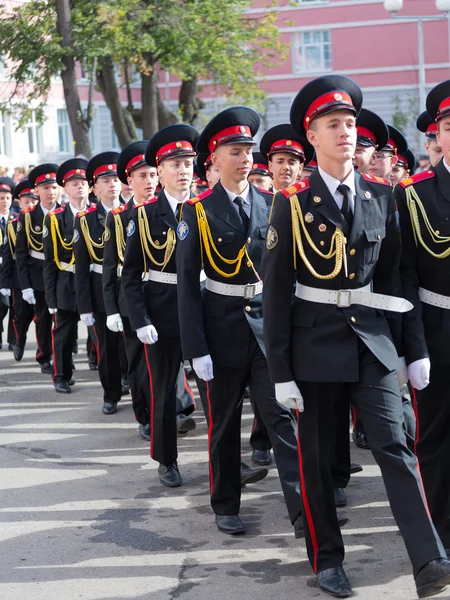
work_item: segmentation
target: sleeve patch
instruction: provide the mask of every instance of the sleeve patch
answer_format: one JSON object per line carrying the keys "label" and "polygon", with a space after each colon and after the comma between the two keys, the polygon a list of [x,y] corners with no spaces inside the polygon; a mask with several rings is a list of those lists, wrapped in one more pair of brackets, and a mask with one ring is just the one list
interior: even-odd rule
{"label": "sleeve patch", "polygon": [[136,228],[135,224],[133,220],[130,220],[126,228],[127,233],[127,237],[131,237],[134,233]]}
{"label": "sleeve patch", "polygon": [[177,230],[177,234],[180,240],[183,241],[188,236],[189,232],[189,228],[186,222],[185,221],[181,221],[178,225]]}
{"label": "sleeve patch", "polygon": [[278,242],[278,234],[274,227],[270,225],[267,232],[267,237],[266,246],[268,250],[274,249]]}

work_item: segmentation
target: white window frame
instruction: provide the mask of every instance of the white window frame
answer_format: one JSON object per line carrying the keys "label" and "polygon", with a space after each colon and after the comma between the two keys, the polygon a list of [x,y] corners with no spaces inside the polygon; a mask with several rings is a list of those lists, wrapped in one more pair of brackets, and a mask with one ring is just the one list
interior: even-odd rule
{"label": "white window frame", "polygon": [[[292,32],[291,42],[292,54],[292,69],[293,73],[298,75],[305,74],[326,73],[332,71],[332,57],[331,34],[330,30],[315,29],[317,30],[305,31],[296,31]],[[299,63],[300,48],[308,49],[309,48],[320,48],[320,64],[309,69],[304,63],[302,68]],[[305,37],[312,34],[320,34],[321,38],[320,42],[309,42],[305,41]],[[325,50],[326,46],[329,46],[330,56],[330,64],[326,65]],[[326,41],[325,37],[326,35],[328,39]]]}
{"label": "white window frame", "polygon": [[[26,126],[28,142],[28,148],[30,154],[39,154],[40,152],[41,141],[40,138],[40,127],[36,119],[36,113],[34,109],[32,111],[31,119]],[[33,147],[33,150],[30,146],[30,134]]]}
{"label": "white window frame", "polygon": [[[70,124],[67,109],[65,108],[57,108],[58,141],[59,153],[64,154],[72,154],[72,138]],[[63,138],[64,144],[64,149],[61,145],[61,133]],[[61,121],[60,116],[63,116],[64,115],[65,119]]]}

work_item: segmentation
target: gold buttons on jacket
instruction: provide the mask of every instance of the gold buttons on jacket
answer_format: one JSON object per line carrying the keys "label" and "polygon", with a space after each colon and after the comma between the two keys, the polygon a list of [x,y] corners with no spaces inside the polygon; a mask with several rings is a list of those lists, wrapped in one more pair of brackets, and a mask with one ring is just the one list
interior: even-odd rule
{"label": "gold buttons on jacket", "polygon": [[356,254],[356,251],[353,247],[349,252],[350,255],[353,256]]}
{"label": "gold buttons on jacket", "polygon": [[356,318],[353,316],[351,316],[350,321],[351,319],[352,323],[356,323]]}
{"label": "gold buttons on jacket", "polygon": [[350,273],[348,277],[350,280],[354,279],[355,277],[355,273]]}
{"label": "gold buttons on jacket", "polygon": [[223,240],[220,236],[217,241],[218,241],[220,244]]}
{"label": "gold buttons on jacket", "polygon": [[251,310],[251,306],[247,305],[246,307],[245,305],[245,310],[246,312],[250,312]]}

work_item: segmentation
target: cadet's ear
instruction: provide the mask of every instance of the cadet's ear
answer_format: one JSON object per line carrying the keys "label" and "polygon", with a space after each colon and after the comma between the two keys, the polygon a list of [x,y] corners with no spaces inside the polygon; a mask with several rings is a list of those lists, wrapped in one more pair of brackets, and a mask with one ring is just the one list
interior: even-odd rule
{"label": "cadet's ear", "polygon": [[391,157],[391,168],[395,166],[397,164],[398,160],[398,156],[395,155]]}
{"label": "cadet's ear", "polygon": [[306,131],[307,139],[311,145],[315,147],[317,143],[316,137],[316,133],[314,129],[313,128],[309,128],[307,132]]}
{"label": "cadet's ear", "polygon": [[218,167],[220,165],[218,164],[219,158],[218,153],[216,149],[211,155],[211,160],[213,165]]}

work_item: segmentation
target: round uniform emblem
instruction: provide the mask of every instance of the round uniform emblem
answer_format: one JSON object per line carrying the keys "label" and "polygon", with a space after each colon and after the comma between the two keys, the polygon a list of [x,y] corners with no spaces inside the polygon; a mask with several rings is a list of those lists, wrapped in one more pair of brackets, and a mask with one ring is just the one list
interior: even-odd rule
{"label": "round uniform emblem", "polygon": [[134,234],[135,230],[135,224],[133,220],[130,220],[128,224],[126,229],[127,233],[127,237],[131,237]]}
{"label": "round uniform emblem", "polygon": [[312,223],[314,219],[314,217],[312,213],[308,212],[305,216],[305,222],[308,223]]}
{"label": "round uniform emblem", "polygon": [[78,229],[77,231],[75,228],[73,238],[73,243],[79,242],[78,241],[80,236],[79,235]]}
{"label": "round uniform emblem", "polygon": [[40,232],[41,230],[41,228],[38,224],[35,228],[37,232]]}
{"label": "round uniform emblem", "polygon": [[268,250],[270,250],[274,248],[277,244],[278,240],[278,236],[277,232],[273,226],[269,226],[269,228],[267,234],[267,239],[266,246]]}
{"label": "round uniform emblem", "polygon": [[189,232],[189,228],[186,222],[185,221],[181,221],[178,225],[177,230],[177,234],[180,240],[182,241],[188,236]]}
{"label": "round uniform emblem", "polygon": [[48,234],[48,229],[45,225],[43,228],[43,232],[42,234],[43,238],[46,238]]}
{"label": "round uniform emblem", "polygon": [[104,241],[108,241],[111,237],[111,235],[110,231],[108,227],[105,227],[105,230]]}
{"label": "round uniform emblem", "polygon": [[19,221],[17,225],[17,230],[15,231],[20,232],[22,229],[22,225],[20,221]]}

